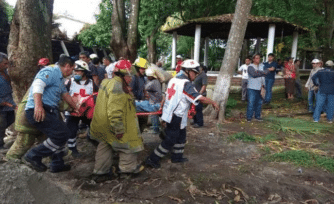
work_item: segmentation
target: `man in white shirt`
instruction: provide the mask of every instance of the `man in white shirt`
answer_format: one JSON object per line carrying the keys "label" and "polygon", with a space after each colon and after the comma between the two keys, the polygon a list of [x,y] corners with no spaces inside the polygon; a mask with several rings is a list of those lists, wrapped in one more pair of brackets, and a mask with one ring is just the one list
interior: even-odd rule
{"label": "man in white shirt", "polygon": [[241,83],[242,89],[242,100],[243,102],[246,101],[247,97],[247,93],[248,77],[248,70],[247,72],[248,66],[252,61],[251,57],[247,57],[245,60],[245,64],[244,64],[238,69],[238,73],[241,74],[242,74],[242,85]]}

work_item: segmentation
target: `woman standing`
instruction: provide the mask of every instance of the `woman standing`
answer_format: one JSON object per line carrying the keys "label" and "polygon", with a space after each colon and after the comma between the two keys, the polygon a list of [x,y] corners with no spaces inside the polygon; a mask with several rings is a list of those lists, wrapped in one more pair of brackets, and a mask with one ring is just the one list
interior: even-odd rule
{"label": "woman standing", "polygon": [[285,86],[288,99],[293,99],[294,97],[295,82],[296,76],[296,72],[295,67],[293,62],[293,58],[289,57],[291,58],[288,58],[288,62],[285,63],[284,68],[284,72]]}

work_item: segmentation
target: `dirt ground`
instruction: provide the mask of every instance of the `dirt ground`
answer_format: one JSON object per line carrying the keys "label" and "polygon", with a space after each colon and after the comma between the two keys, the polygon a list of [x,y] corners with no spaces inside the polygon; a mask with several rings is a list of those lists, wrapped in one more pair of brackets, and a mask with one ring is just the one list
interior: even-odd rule
{"label": "dirt ground", "polygon": [[[66,161],[72,165],[72,171],[54,174],[48,172],[43,173],[56,182],[76,191],[84,198],[94,200],[98,203],[212,203],[312,203],[334,203],[334,174],[319,168],[306,168],[283,162],[268,162],[262,158],[269,153],[264,147],[270,147],[272,140],[266,143],[234,141],[228,140],[229,136],[239,132],[243,132],[260,137],[270,134],[276,135],[275,141],[284,143],[287,137],[308,142],[315,148],[319,148],[328,155],[333,157],[333,141],[331,133],[323,136],[313,135],[305,137],[272,131],[268,126],[268,121],[247,123],[244,118],[245,104],[239,104],[225,123],[219,125],[205,117],[205,127],[198,129],[187,126],[187,143],[185,149],[185,155],[190,161],[183,164],[173,164],[168,157],[162,160],[162,167],[158,169],[145,168],[143,172],[135,176],[119,177],[103,183],[96,183],[89,179],[89,175],[93,172],[95,147],[83,137],[78,139],[79,150],[84,156],[79,159],[74,159],[70,156],[66,156]],[[278,115],[301,115],[297,117],[311,120],[311,115],[305,113],[305,102],[297,102],[293,104],[294,108],[292,112],[291,103],[287,102],[277,108],[274,103],[273,107],[263,109],[265,119],[269,114]],[[138,155],[142,162],[161,141],[157,135],[145,133],[143,137],[146,149]],[[276,151],[273,145],[271,151]],[[323,142],[327,144],[318,146]]]}

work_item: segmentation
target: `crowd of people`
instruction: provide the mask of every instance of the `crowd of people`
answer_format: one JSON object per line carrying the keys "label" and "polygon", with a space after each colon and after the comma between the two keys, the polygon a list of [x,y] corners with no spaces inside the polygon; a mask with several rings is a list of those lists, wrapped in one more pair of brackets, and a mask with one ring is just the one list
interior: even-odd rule
{"label": "crowd of people", "polygon": [[[272,90],[275,80],[275,76],[278,72],[283,76],[285,83],[285,87],[286,95],[288,100],[293,100],[295,95],[299,98],[302,98],[302,88],[299,71],[300,60],[289,57],[283,62],[280,60],[275,61],[275,54],[269,53],[267,62],[261,63],[261,54],[256,54],[252,57],[247,57],[244,64],[238,69],[239,74],[242,74],[242,84],[241,99],[243,102],[247,102],[247,114],[246,112],[247,121],[250,122],[254,116],[256,121],[262,121],[261,114],[261,109],[263,104],[269,104],[272,99]],[[318,59],[312,59],[312,69],[305,86],[308,92],[308,111],[313,114],[314,122],[319,122],[321,113],[326,112],[328,122],[333,123],[334,99],[334,65],[333,61],[329,60],[325,63],[325,67],[323,67],[323,62]]]}
{"label": "crowd of people", "polygon": [[[145,166],[159,169],[161,159],[170,152],[172,163],[181,163],[189,160],[183,156],[186,139],[186,130],[188,114],[191,104],[196,105],[197,112],[194,118],[194,127],[203,127],[202,104],[211,104],[218,110],[218,105],[210,99],[205,97],[207,80],[204,67],[192,59],[178,60],[178,74],[168,82],[166,91],[163,92],[161,83],[158,79],[157,66],[150,63],[145,59],[139,58],[132,64],[128,60],[121,58],[114,63],[109,57],[104,57],[101,65],[97,55],[86,52],[80,52],[78,61],[62,54],[57,63],[52,66],[47,58],[39,60],[38,65],[39,69],[29,89],[18,106],[14,102],[10,82],[10,78],[7,72],[8,64],[8,58],[6,54],[0,52],[0,83],[3,88],[0,93],[1,107],[0,115],[1,123],[0,148],[4,148],[3,143],[6,128],[15,122],[15,129],[18,133],[17,139],[6,154],[6,160],[22,160],[37,171],[42,172],[49,168],[41,161],[46,157],[51,157],[50,172],[56,173],[70,170],[71,166],[64,162],[65,149],[66,145],[75,159],[82,156],[77,147],[77,133],[80,125],[88,127],[87,139],[97,145],[94,170],[91,177],[97,181],[107,180],[113,178],[112,160],[116,152],[119,158],[118,173],[136,174],[142,171]],[[159,146],[149,155],[144,162],[139,162],[137,156],[140,151],[145,150],[141,134],[147,121],[147,117],[137,117],[137,112],[144,112],[153,113],[151,119],[153,133],[159,133],[163,125],[164,127],[165,137]],[[93,108],[94,114],[90,117],[88,113],[89,108]],[[93,105],[87,101],[94,98]],[[161,114],[162,125],[157,114]],[[37,138],[38,144],[34,146]]]}

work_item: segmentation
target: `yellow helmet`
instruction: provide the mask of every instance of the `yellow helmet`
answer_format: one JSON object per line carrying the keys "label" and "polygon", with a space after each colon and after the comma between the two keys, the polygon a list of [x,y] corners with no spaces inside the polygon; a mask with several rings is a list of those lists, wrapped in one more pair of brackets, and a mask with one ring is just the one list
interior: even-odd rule
{"label": "yellow helmet", "polygon": [[149,62],[145,59],[140,57],[138,58],[137,58],[133,64],[135,66],[142,68],[147,69],[149,65]]}

